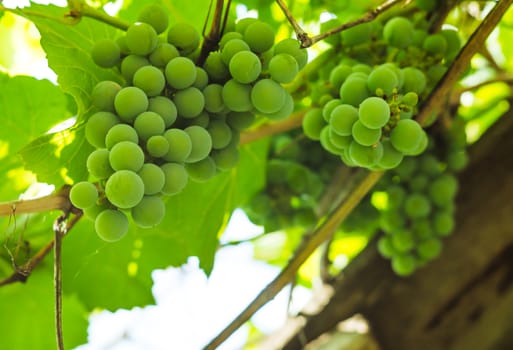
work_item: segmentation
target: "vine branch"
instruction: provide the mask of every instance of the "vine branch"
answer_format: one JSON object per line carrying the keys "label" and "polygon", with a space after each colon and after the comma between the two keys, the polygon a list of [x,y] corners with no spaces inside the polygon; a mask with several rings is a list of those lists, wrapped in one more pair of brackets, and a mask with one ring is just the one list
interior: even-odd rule
{"label": "vine branch", "polygon": [[72,207],[69,198],[69,194],[70,186],[66,185],[56,192],[46,196],[29,200],[21,200],[3,203],[0,203],[0,216],[6,216],[29,213],[44,212],[54,210],[60,210],[64,212],[70,211]]}

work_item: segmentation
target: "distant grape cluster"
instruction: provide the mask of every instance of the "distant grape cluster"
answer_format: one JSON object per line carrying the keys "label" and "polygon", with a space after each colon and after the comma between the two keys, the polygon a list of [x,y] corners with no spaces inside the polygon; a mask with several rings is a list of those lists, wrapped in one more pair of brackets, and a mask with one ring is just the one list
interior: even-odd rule
{"label": "distant grape cluster", "polygon": [[442,247],[441,239],[451,234],[454,228],[455,197],[458,189],[458,181],[455,174],[466,166],[468,159],[463,145],[453,142],[449,145],[439,144],[432,140],[427,152],[418,158],[408,158],[382,180],[380,185],[386,194],[387,200],[386,206],[381,213],[381,229],[386,233],[378,241],[379,252],[385,257],[391,259],[393,269],[398,275],[405,276],[412,274],[416,269],[435,258],[440,254]]}
{"label": "distant grape cluster", "polygon": [[200,44],[200,35],[190,24],[178,22],[170,25],[167,13],[160,5],[150,4],[139,13],[138,21],[129,26],[125,35],[116,40],[102,39],[95,43],[91,52],[92,59],[100,67],[118,69],[126,84],[122,86],[113,81],[101,81],[92,89],[91,98],[95,113],[86,121],[85,130],[86,140],[96,148],[87,158],[87,170],[97,183],[83,182],[75,184],[69,193],[72,203],[95,221],[96,232],[105,241],[117,241],[127,233],[130,216],[137,226],[145,228],[159,225],[165,214],[164,196],[171,196],[181,192],[190,180],[201,182],[207,181],[218,173],[232,168],[237,164],[239,156],[238,144],[240,132],[252,124],[257,114],[273,119],[283,119],[291,113],[294,107],[292,97],[280,84],[292,81],[307,60],[307,55],[296,40],[286,39],[274,45],[275,35],[269,25],[253,18],[242,19],[235,24],[235,31],[226,32],[219,42],[220,49],[209,54],[202,66],[195,64]]}

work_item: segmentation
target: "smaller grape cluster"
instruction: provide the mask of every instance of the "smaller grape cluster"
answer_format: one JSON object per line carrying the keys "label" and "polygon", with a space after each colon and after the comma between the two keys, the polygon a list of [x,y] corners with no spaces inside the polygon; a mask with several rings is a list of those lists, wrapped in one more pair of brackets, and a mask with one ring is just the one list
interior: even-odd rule
{"label": "smaller grape cluster", "polygon": [[274,46],[274,33],[269,25],[253,18],[243,19],[235,23],[235,31],[225,33],[220,42],[220,50],[210,53],[202,66],[196,63],[200,46],[200,36],[193,26],[182,22],[170,24],[165,8],[156,4],[148,4],[139,14],[138,21],[129,26],[125,34],[116,40],[102,39],[95,43],[91,52],[92,59],[100,67],[117,69],[125,82],[124,87],[113,81],[101,81],[92,89],[91,98],[94,112],[85,123],[85,138],[95,149],[87,158],[87,170],[96,183],[86,181],[75,184],[70,191],[70,202],[94,220],[97,234],[106,241],[117,241],[128,232],[130,216],[137,226],[144,228],[156,227],[163,219],[165,214],[164,197],[180,193],[190,181],[205,182],[220,172],[233,168],[237,164],[239,156],[238,144],[240,132],[252,124],[257,114],[274,119],[284,118],[293,111],[293,99],[281,84],[291,81],[306,62],[306,53],[295,40],[285,40]]}
{"label": "smaller grape cluster", "polygon": [[409,158],[384,178],[380,185],[383,189],[387,199],[385,208],[382,208],[380,224],[381,228],[386,234],[378,240],[378,249],[382,256],[391,259],[392,267],[395,273],[401,276],[406,276],[411,274],[419,267],[434,259],[440,254],[442,247],[442,238],[451,234],[454,228],[455,197],[458,189],[458,181],[455,174],[464,168],[468,161],[465,149],[453,143],[442,158],[439,154],[442,148],[435,146],[434,141],[430,144],[429,151],[418,158]]}
{"label": "smaller grape cluster", "polygon": [[304,133],[311,139],[318,140],[327,151],[339,156],[346,165],[364,167],[373,170],[392,169],[399,165],[405,156],[413,156],[421,154],[427,146],[427,135],[419,124],[412,119],[418,99],[418,95],[423,92],[426,86],[426,80],[423,73],[418,69],[411,67],[401,69],[391,63],[382,64],[373,68],[362,64],[351,66],[342,62],[331,71],[330,84],[338,93],[338,97],[327,100],[322,107],[315,107],[306,113],[303,122]]}

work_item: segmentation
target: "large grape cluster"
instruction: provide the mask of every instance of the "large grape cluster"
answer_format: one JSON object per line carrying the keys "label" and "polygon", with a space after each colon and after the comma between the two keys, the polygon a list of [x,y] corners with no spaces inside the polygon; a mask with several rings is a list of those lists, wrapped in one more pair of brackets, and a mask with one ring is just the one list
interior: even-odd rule
{"label": "large grape cluster", "polygon": [[435,258],[440,254],[442,247],[442,238],[451,234],[454,228],[455,197],[458,189],[458,181],[455,174],[466,166],[467,156],[464,147],[455,143],[441,145],[432,140],[428,152],[417,158],[410,158],[406,160],[383,179],[380,185],[386,194],[387,202],[381,213],[381,229],[386,233],[378,241],[379,252],[385,257],[391,259],[393,270],[399,275],[404,276],[412,274],[416,269]]}
{"label": "large grape cluster", "polygon": [[207,181],[217,173],[235,167],[239,157],[238,145],[240,131],[252,124],[257,114],[273,119],[286,118],[293,110],[293,99],[281,84],[290,82],[306,62],[306,50],[301,50],[297,41],[290,39],[274,44],[274,34],[270,26],[256,19],[249,18],[238,21],[234,31],[225,33],[220,42],[220,49],[209,54],[202,66],[195,63],[200,44],[200,35],[190,24],[180,22],[169,25],[168,15],[161,6],[151,4],[142,10],[137,21],[129,26],[125,35],[116,40],[104,39],[97,41],[91,51],[92,60],[100,67],[118,69],[126,83],[122,86],[113,81],[101,81],[92,89],[91,98],[95,113],[90,116],[85,125],[86,140],[96,148],[87,158],[87,168],[95,183],[85,181],[73,186],[70,197],[73,204],[95,220],[95,227],[99,236],[106,241],[115,241],[127,234],[130,216],[138,227],[154,227],[161,222],[165,214],[164,196],[171,196],[181,192],[190,180],[201,182]]}

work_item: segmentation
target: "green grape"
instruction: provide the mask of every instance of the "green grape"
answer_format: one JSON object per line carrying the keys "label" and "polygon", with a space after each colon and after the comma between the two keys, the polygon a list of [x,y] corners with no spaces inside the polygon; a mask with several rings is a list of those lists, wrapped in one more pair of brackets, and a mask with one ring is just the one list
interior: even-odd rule
{"label": "green grape", "polygon": [[455,198],[458,188],[458,182],[455,176],[448,174],[443,174],[438,177],[429,185],[428,192],[430,198],[433,203],[439,207],[443,207],[446,203],[450,202]]}
{"label": "green grape", "polygon": [[391,234],[391,238],[393,246],[397,252],[404,253],[412,250],[415,246],[415,239],[411,231],[405,230],[400,230]]}
{"label": "green grape", "polygon": [[274,42],[274,32],[271,26],[264,22],[258,20],[254,22],[249,24],[244,31],[243,35],[244,37],[244,41],[248,44],[252,51],[258,53],[262,53],[268,50],[273,46]]}
{"label": "green grape", "polygon": [[333,129],[333,131],[342,136],[347,136],[352,135],[352,129],[353,125],[358,119],[358,109],[351,105],[347,104],[341,104],[333,109],[330,115],[330,125]]}
{"label": "green grape", "polygon": [[361,145],[355,141],[352,141],[349,147],[349,155],[355,164],[362,167],[371,167],[379,162],[383,155],[383,147],[381,143],[378,143],[374,146],[365,146]]}
{"label": "green grape", "polygon": [[246,18],[239,19],[235,25],[235,30],[239,33],[243,35],[245,31],[249,25],[258,21],[258,19],[250,17]]}
{"label": "green grape", "polygon": [[146,145],[146,149],[149,154],[150,155],[154,157],[163,157],[168,153],[169,149],[169,143],[165,137],[161,135],[154,135],[156,136],[152,136],[147,140]]}
{"label": "green grape", "polygon": [[175,58],[180,56],[180,54],[175,46],[168,43],[159,43],[153,52],[149,56],[149,62],[154,66],[160,68],[164,68],[168,63],[170,61]]}
{"label": "green grape", "polygon": [[121,53],[120,47],[118,45],[114,40],[110,39],[101,39],[95,42],[91,50],[91,56],[94,62],[99,66],[103,68],[110,68],[115,66],[119,62]]}
{"label": "green grape", "polygon": [[144,193],[144,184],[140,176],[135,172],[128,170],[119,170],[110,176],[107,181],[105,187],[105,194],[110,203],[121,209],[128,209],[133,207],[139,203],[143,197]]}
{"label": "green grape", "polygon": [[[363,75],[360,75],[364,78],[367,78],[370,73],[371,73],[372,69],[372,67],[366,64],[362,63],[357,63],[359,64],[355,64],[352,68],[353,72],[358,73],[363,73]],[[353,75],[356,76],[358,75]]]}
{"label": "green grape", "polygon": [[328,134],[330,142],[338,149],[345,149],[349,148],[350,144],[353,140],[354,139],[350,136],[342,136],[338,134],[334,131],[332,127],[329,127],[329,134]]}
{"label": "green grape", "polygon": [[285,89],[285,101],[282,107],[277,111],[273,113],[269,113],[265,114],[265,117],[272,120],[282,120],[286,118],[291,115],[294,109],[294,100],[292,96]]}
{"label": "green grape", "polygon": [[415,270],[417,266],[417,262],[414,256],[410,254],[399,254],[393,256],[391,262],[392,260],[392,268],[395,273],[400,276],[405,277],[411,275]]}
{"label": "green grape", "polygon": [[131,215],[135,223],[138,227],[145,228],[149,228],[154,227],[161,223],[164,218],[165,214],[165,205],[162,199],[158,196],[144,196],[140,203],[131,209]]}
{"label": "green grape", "polygon": [[281,109],[285,102],[285,91],[281,85],[274,81],[270,79],[262,79],[255,84],[251,90],[251,101],[253,105],[259,112],[264,113],[274,113]]}
{"label": "green grape", "polygon": [[144,91],[138,88],[133,86],[129,86],[124,88],[119,91],[115,98],[114,103],[115,108],[118,115],[123,121],[128,122],[132,122],[136,116],[143,112],[147,110],[149,104],[147,96]]}
{"label": "green grape", "polygon": [[411,107],[413,107],[417,105],[418,101],[418,97],[417,93],[413,92],[410,91],[403,96],[402,95],[401,102]]}
{"label": "green grape", "polygon": [[98,193],[97,189],[95,185],[91,183],[86,181],[82,181],[74,184],[69,193],[69,198],[72,204],[76,207],[80,209],[85,209],[95,205],[98,198]]}
{"label": "green grape", "polygon": [[146,4],[141,10],[137,18],[139,22],[147,23],[153,27],[157,34],[163,33],[167,28],[169,24],[169,17],[167,13],[165,8],[161,5],[156,3]]}
{"label": "green grape", "polygon": [[184,89],[191,86],[195,82],[197,73],[196,67],[193,61],[188,58],[184,57],[176,57],[168,62],[165,68],[165,74],[167,82],[172,88],[177,89]]}
{"label": "green grape", "polygon": [[455,171],[460,171],[464,169],[468,163],[469,159],[467,154],[465,150],[451,150],[448,155],[447,160],[447,164],[450,170]]}
{"label": "green grape", "polygon": [[240,51],[233,55],[229,63],[229,70],[231,75],[233,79],[243,84],[248,84],[254,82],[259,76],[262,70],[262,66],[260,60],[257,55],[250,51]]}
{"label": "green grape", "polygon": [[414,28],[412,22],[408,19],[404,17],[396,16],[387,21],[383,28],[383,36],[386,42],[391,46],[399,48],[406,48],[412,43],[413,39],[413,34]]}
{"label": "green grape", "polygon": [[430,214],[432,209],[430,201],[428,197],[422,194],[418,193],[412,193],[406,197],[404,205],[404,210],[406,214],[409,218],[414,219],[425,218]]}
{"label": "green grape", "polygon": [[110,165],[109,156],[110,152],[106,149],[102,148],[103,149],[97,149],[90,153],[87,159],[86,164],[87,169],[90,175],[100,180],[108,178],[114,171]]}
{"label": "green grape", "polygon": [[426,218],[424,219],[417,219],[412,222],[412,231],[417,239],[420,240],[425,240],[429,239],[433,237],[433,232],[430,218]]}
{"label": "green grape", "polygon": [[238,163],[240,156],[240,152],[236,146],[228,146],[224,148],[217,150],[212,150],[211,157],[215,163],[218,170],[225,171],[234,168]]}
{"label": "green grape", "polygon": [[410,154],[414,152],[420,144],[422,138],[425,133],[420,125],[415,120],[408,119],[404,120],[400,120],[396,125],[392,131],[390,135],[390,140],[393,146],[400,152],[404,154]]}
{"label": "green grape", "polygon": [[87,141],[93,146],[97,148],[105,148],[105,139],[108,132],[112,127],[120,122],[118,118],[115,114],[109,112],[105,112],[101,111],[94,114],[88,119],[85,128],[85,136]]}
{"label": "green grape", "polygon": [[423,133],[422,131],[419,143],[415,149],[411,152],[406,155],[416,156],[422,154],[427,148],[429,144],[429,140],[427,135],[424,131]]}
{"label": "green grape", "polygon": [[442,248],[442,243],[439,239],[435,238],[431,238],[418,243],[416,248],[416,252],[421,259],[431,260],[439,256],[441,252]]}
{"label": "green grape", "polygon": [[390,118],[390,110],[389,106],[387,102],[381,98],[377,97],[368,97],[360,104],[358,113],[359,117],[359,121],[366,127],[370,129],[379,129],[386,125]]}
{"label": "green grape", "polygon": [[206,129],[211,136],[212,144],[212,149],[221,149],[225,147],[231,142],[232,132],[229,126],[224,121],[220,120],[212,120]]}
{"label": "green grape", "polygon": [[366,78],[361,78],[349,76],[344,82],[341,86],[339,92],[341,101],[345,104],[348,104],[357,107],[367,98],[369,97],[369,91],[368,93]]}
{"label": "green grape", "polygon": [[322,114],[325,121],[329,123],[330,122],[331,114],[334,108],[342,104],[343,103],[339,100],[341,99],[333,99],[329,101],[322,107]]}
{"label": "green grape", "polygon": [[192,149],[192,142],[190,137],[188,133],[181,129],[176,128],[172,128],[165,131],[164,135],[169,145],[169,150],[163,157],[166,161],[171,162],[184,162],[188,158],[191,153]]}
{"label": "green grape", "polygon": [[107,133],[105,138],[105,142],[106,148],[110,150],[114,145],[122,141],[128,141],[132,142],[136,144],[140,141],[136,130],[132,126],[125,124],[117,124],[112,127]]}
{"label": "green grape", "polygon": [[130,54],[130,51],[126,43],[126,38],[125,36],[121,36],[116,39],[116,43],[117,43],[120,49],[121,56],[126,56]]}
{"label": "green grape", "polygon": [[145,66],[150,65],[150,61],[147,58],[137,55],[132,54],[127,56],[122,60],[120,69],[123,76],[128,83],[132,83],[133,77],[136,71]]}
{"label": "green grape", "polygon": [[223,87],[222,94],[224,104],[232,111],[237,112],[245,112],[250,111],[253,107],[251,100],[251,95],[252,89],[250,85],[246,84],[242,84],[232,79],[227,82]]}
{"label": "green grape", "polygon": [[386,191],[387,193],[387,209],[390,210],[396,210],[402,207],[405,199],[406,197],[406,192],[402,186],[398,185],[390,185],[392,186],[388,186]]}
{"label": "green grape", "polygon": [[107,205],[103,204],[96,204],[95,202],[95,204],[87,208],[83,209],[83,213],[87,219],[94,221],[99,214],[103,211],[110,208]]}
{"label": "green grape", "polygon": [[433,229],[436,234],[440,236],[448,236],[453,232],[455,225],[454,219],[452,214],[447,212],[438,212],[434,214],[432,221],[433,223]]}
{"label": "green grape", "polygon": [[159,95],[163,90],[165,86],[166,81],[164,75],[160,69],[156,67],[152,66],[144,66],[136,71],[133,77],[133,85],[139,88],[145,92],[148,97]]}
{"label": "green grape", "polygon": [[226,119],[227,124],[233,129],[239,131],[241,131],[247,128],[252,125],[255,120],[255,115],[251,112],[231,112],[227,114]]}
{"label": "green grape", "polygon": [[107,209],[100,212],[97,216],[95,220],[95,230],[99,237],[103,240],[107,242],[114,242],[118,241],[126,235],[128,231],[129,225],[128,219],[124,213],[120,211],[111,209]]}
{"label": "green grape", "polygon": [[144,163],[144,152],[138,144],[132,142],[126,141],[121,141],[113,146],[109,154],[109,160],[112,168],[117,171],[122,170],[131,170],[137,172],[141,168]]}
{"label": "green grape", "polygon": [[438,0],[415,0],[416,5],[422,10],[429,12],[435,9],[437,5]]}
{"label": "green grape", "polygon": [[395,173],[400,177],[401,181],[404,181],[411,178],[415,172],[418,168],[418,164],[417,159],[413,158],[405,158],[400,164],[397,168],[394,169]]}
{"label": "green grape", "polygon": [[407,67],[402,69],[404,81],[403,84],[403,91],[414,92],[417,94],[421,94],[425,90],[427,83],[426,78],[423,72],[416,68],[412,67]]}
{"label": "green grape", "polygon": [[180,192],[184,189],[187,184],[188,180],[188,174],[185,168],[182,164],[174,163],[166,163],[161,166],[165,176],[165,183],[163,188],[162,193],[166,195],[172,195],[176,194]]}
{"label": "green grape", "polygon": [[225,108],[222,95],[223,87],[222,85],[213,83],[215,84],[210,84],[205,87],[202,92],[204,96],[205,102],[205,109],[209,112],[214,113],[218,113],[222,112]]}
{"label": "green grape", "polygon": [[[210,122],[210,114],[205,111],[204,111],[199,115],[191,119],[187,120],[187,122],[185,126],[189,126],[196,125],[200,126],[204,128],[207,128]],[[224,117],[220,117],[220,119],[224,119]],[[217,117],[215,116],[213,115],[213,117]]]}
{"label": "green grape", "polygon": [[377,247],[378,251],[383,257],[387,258],[391,258],[396,255],[398,254],[398,253],[393,244],[391,236],[381,236],[377,243]]}
{"label": "green grape", "polygon": [[196,78],[192,86],[198,88],[199,90],[203,90],[208,84],[209,82],[209,78],[207,73],[203,68],[196,66],[196,70],[197,74],[196,73]]}
{"label": "green grape", "polygon": [[165,176],[163,170],[158,166],[152,163],[145,163],[137,173],[140,177],[144,185],[144,195],[151,195],[160,193],[164,185],[165,181]]}
{"label": "green grape", "polygon": [[169,98],[162,96],[157,96],[149,99],[148,111],[154,112],[160,115],[164,121],[166,128],[168,128],[173,125],[177,118],[177,110],[175,104]]}
{"label": "green grape", "polygon": [[335,90],[339,91],[342,84],[352,72],[352,67],[348,65],[344,64],[339,64],[332,70],[331,71],[329,77],[329,81],[332,85]]}
{"label": "green grape", "polygon": [[307,111],[303,119],[302,124],[303,131],[305,135],[309,138],[313,140],[319,140],[321,132],[326,125],[326,123],[322,115],[322,110],[319,108],[313,108]]}
{"label": "green grape", "polygon": [[439,64],[437,65],[433,65],[428,68],[427,75],[429,79],[432,83],[436,83],[444,76],[447,71],[447,67],[445,65]]}
{"label": "green grape", "polygon": [[341,38],[343,46],[353,46],[361,44],[370,42],[372,34],[372,25],[369,21],[365,23],[362,23],[358,25],[347,29],[341,32]]}
{"label": "green grape", "polygon": [[121,90],[121,86],[117,83],[113,81],[102,81],[96,84],[91,93],[91,99],[92,105],[100,110],[110,112],[115,112],[114,103],[114,99],[117,93]]}
{"label": "green grape", "polygon": [[192,145],[192,149],[190,154],[185,162],[189,163],[193,163],[202,160],[207,157],[210,152],[212,148],[212,139],[209,133],[206,129],[199,126],[189,126],[183,130],[189,135]]}
{"label": "green grape", "polygon": [[396,150],[391,144],[390,140],[386,139],[387,140],[382,140],[383,150],[383,155],[379,162],[378,161],[378,166],[386,170],[396,168],[402,161],[404,157],[402,153]]}
{"label": "green grape", "polygon": [[159,114],[150,111],[146,111],[138,115],[135,119],[134,124],[134,128],[137,132],[138,135],[141,140],[146,141],[152,136],[160,135],[164,132],[165,128],[165,124],[163,118]]}
{"label": "green grape", "polygon": [[424,41],[423,44],[423,48],[429,53],[433,55],[443,55],[446,53],[448,44],[445,38],[442,34],[436,33],[437,34],[432,34],[427,36]]}
{"label": "green grape", "polygon": [[212,158],[207,156],[207,157],[199,161],[191,163],[186,163],[185,168],[188,174],[191,179],[197,182],[205,182],[207,181],[216,175],[216,163]]}
{"label": "green grape", "polygon": [[187,88],[176,92],[173,98],[173,101],[176,106],[178,115],[184,118],[193,118],[199,115],[203,111],[205,104],[205,100],[204,96],[200,90],[194,87],[189,87]]}
{"label": "green grape", "polygon": [[445,39],[447,43],[446,57],[448,60],[452,60],[458,54],[461,47],[461,43],[460,38],[457,31],[452,29],[443,29],[439,32]]}
{"label": "green grape", "polygon": [[367,84],[368,88],[371,93],[375,93],[379,89],[383,91],[385,95],[390,96],[395,88],[399,88],[399,81],[394,71],[385,66],[380,66],[372,70],[368,77]]}
{"label": "green grape", "polygon": [[199,45],[200,41],[200,36],[196,29],[191,25],[187,23],[177,23],[173,25],[169,28],[168,35],[168,42],[176,47],[179,51],[181,55],[187,55],[191,53],[197,49]]}
{"label": "green grape", "polygon": [[129,26],[126,32],[126,43],[131,53],[138,55],[143,56],[150,54],[156,47],[158,42],[157,34],[154,28],[149,24],[140,22],[136,22]]}
{"label": "green grape", "polygon": [[207,58],[204,64],[203,68],[207,73],[210,79],[214,82],[223,83],[229,79],[230,79],[230,75],[227,64],[226,66],[222,60],[221,52],[211,52]]}
{"label": "green grape", "polygon": [[355,141],[364,146],[371,146],[379,141],[381,137],[381,129],[371,129],[366,127],[361,121],[362,120],[358,120],[353,124],[352,131],[352,135]]}
{"label": "green grape", "polygon": [[403,214],[399,212],[394,210],[390,210],[383,213],[380,218],[380,225],[383,230],[388,233],[393,233],[397,231],[405,229],[406,223],[405,218]]}
{"label": "green grape", "polygon": [[219,42],[219,47],[221,50],[222,51],[227,43],[231,41],[231,40],[238,39],[240,40],[243,39],[243,35],[241,33],[234,31],[225,31],[225,33],[221,38]]}
{"label": "green grape", "polygon": [[228,41],[222,46],[221,55],[222,60],[224,64],[228,66],[233,56],[237,53],[243,51],[250,51],[250,47],[249,46],[245,41],[240,39],[232,39]]}
{"label": "green grape", "polygon": [[296,59],[292,56],[288,54],[283,54],[274,55],[270,60],[268,69],[270,75],[272,79],[280,83],[288,83],[293,81],[298,72],[298,65]]}
{"label": "green grape", "polygon": [[308,60],[308,54],[306,49],[301,48],[300,42],[298,40],[290,38],[280,40],[274,47],[274,54],[277,55],[283,53],[289,54],[295,58],[298,64],[298,68],[301,69],[305,66]]}

